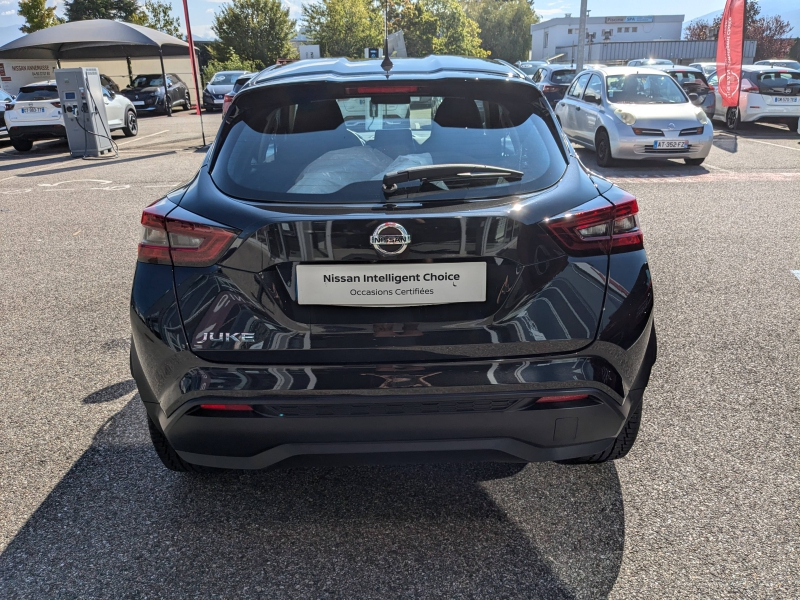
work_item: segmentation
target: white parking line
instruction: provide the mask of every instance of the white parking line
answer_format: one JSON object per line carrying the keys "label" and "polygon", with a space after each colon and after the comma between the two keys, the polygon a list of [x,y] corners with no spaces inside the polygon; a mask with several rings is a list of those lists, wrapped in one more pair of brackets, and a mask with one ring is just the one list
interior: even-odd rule
{"label": "white parking line", "polygon": [[170,130],[164,130],[152,134],[146,135],[148,136],[137,137],[131,140],[117,144],[118,147],[143,139],[144,139],[165,133],[169,131]]}
{"label": "white parking line", "polygon": [[734,137],[740,140],[767,145],[773,146],[777,147],[796,151],[800,151],[800,148],[796,148],[788,146],[763,141],[741,136],[737,136],[723,132],[717,132],[730,137]]}
{"label": "white parking line", "polygon": [[733,173],[733,171],[705,163],[703,166],[712,169],[728,173]]}
{"label": "white parking line", "polygon": [[800,270],[792,270],[791,273],[800,280]]}

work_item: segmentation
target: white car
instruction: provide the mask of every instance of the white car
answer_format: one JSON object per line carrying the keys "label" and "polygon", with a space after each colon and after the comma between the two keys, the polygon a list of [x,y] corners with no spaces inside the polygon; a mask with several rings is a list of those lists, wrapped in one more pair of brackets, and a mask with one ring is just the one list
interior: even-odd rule
{"label": "white car", "polygon": [[[717,94],[714,118],[725,122],[727,129],[736,130],[742,122],[766,121],[786,123],[791,131],[797,131],[800,117],[800,71],[759,65],[742,66],[739,107],[723,107],[721,94]],[[709,84],[718,88],[719,83],[716,74],[709,79]]]}
{"label": "white car", "polygon": [[[52,80],[23,86],[14,101],[6,104],[5,122],[12,145],[17,151],[23,152],[31,150],[34,140],[60,138],[67,138],[56,82]],[[138,132],[138,124],[136,110],[131,101],[121,95],[115,94],[103,88],[104,103],[110,131],[122,130],[126,137],[136,136]]]}
{"label": "white car", "polygon": [[575,78],[564,96],[556,105],[555,114],[564,132],[570,140],[595,151],[598,165],[602,167],[613,166],[615,159],[641,160],[682,158],[687,165],[700,165],[708,155],[713,143],[713,129],[710,121],[701,107],[695,106],[680,85],[669,74],[655,68],[633,67],[607,67],[583,71]]}

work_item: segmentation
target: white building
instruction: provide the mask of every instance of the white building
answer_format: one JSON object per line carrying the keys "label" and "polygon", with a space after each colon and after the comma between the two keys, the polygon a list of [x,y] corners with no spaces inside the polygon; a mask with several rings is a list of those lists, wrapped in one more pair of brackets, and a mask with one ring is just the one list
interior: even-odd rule
{"label": "white building", "polygon": [[[587,46],[585,59],[590,62],[589,47],[604,41],[623,42],[646,42],[662,40],[681,40],[684,15],[657,15],[653,16],[623,16],[591,17],[587,18]],[[579,17],[568,15],[537,23],[531,26],[532,42],[531,60],[541,60],[555,56],[557,47],[578,45]]]}

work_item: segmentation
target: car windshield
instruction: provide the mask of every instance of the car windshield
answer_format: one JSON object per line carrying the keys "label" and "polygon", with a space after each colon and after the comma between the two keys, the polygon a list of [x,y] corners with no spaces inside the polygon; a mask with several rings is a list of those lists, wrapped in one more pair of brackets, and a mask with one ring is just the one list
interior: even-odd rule
{"label": "car windshield", "polygon": [[570,84],[575,77],[576,71],[574,70],[560,70],[556,71],[553,71],[549,79],[554,83],[559,84]]}
{"label": "car windshield", "polygon": [[163,79],[161,75],[142,75],[136,77],[133,82],[132,87],[135,88],[143,88],[157,86],[163,86]]}
{"label": "car windshield", "polygon": [[607,94],[610,102],[621,104],[675,104],[688,102],[687,98],[675,80],[668,75],[644,74],[637,73],[622,75],[608,75],[606,78]]}
{"label": "car windshield", "polygon": [[38,101],[55,100],[59,99],[58,91],[56,86],[38,86],[34,87],[22,87],[16,99],[17,102],[28,101]]}
{"label": "car windshield", "polygon": [[224,73],[219,73],[215,74],[210,83],[210,85],[234,85],[238,77],[242,75],[243,72],[226,72]]}
{"label": "car windshield", "polygon": [[408,182],[399,192],[442,198],[487,197],[535,191],[556,183],[567,166],[554,123],[537,89],[513,81],[498,85],[497,81],[442,80],[420,86],[400,82],[367,84],[327,84],[270,86],[266,89],[250,88],[237,97],[231,119],[224,124],[211,172],[212,181],[225,193],[242,199],[306,202],[359,202],[384,201],[382,181],[385,174],[414,167],[451,164],[484,165],[523,172],[522,177],[508,182],[501,177]]}
{"label": "car windshield", "polygon": [[541,65],[534,65],[522,64],[524,65],[519,65],[519,67],[517,67],[527,75],[531,75],[535,73]]}

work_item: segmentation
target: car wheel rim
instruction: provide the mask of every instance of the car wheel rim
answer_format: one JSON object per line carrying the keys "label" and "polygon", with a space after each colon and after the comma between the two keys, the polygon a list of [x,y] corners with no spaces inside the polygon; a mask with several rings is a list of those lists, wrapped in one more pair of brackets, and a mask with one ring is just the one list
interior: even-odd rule
{"label": "car wheel rim", "polygon": [[735,109],[728,111],[728,118],[727,123],[729,127],[733,128],[736,124],[737,112]]}
{"label": "car wheel rim", "polygon": [[137,133],[138,129],[137,121],[135,115],[131,114],[129,114],[128,125],[129,130],[133,133]]}
{"label": "car wheel rim", "polygon": [[601,162],[605,162],[607,150],[607,146],[604,139],[601,139],[598,143],[598,157]]}

